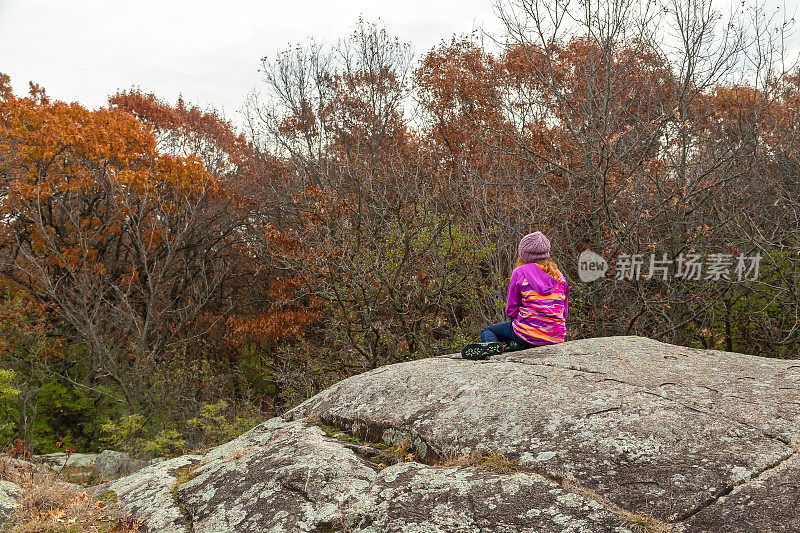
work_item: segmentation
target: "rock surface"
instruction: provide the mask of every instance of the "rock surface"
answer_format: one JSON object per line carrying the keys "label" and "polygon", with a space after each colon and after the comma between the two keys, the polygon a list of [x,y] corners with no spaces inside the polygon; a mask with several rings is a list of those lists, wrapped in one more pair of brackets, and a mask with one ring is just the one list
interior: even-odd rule
{"label": "rock surface", "polygon": [[391,466],[380,472],[371,490],[374,503],[364,514],[357,526],[362,530],[378,532],[391,531],[450,532],[457,531],[550,532],[582,532],[613,531],[619,533],[630,533],[635,529],[596,501],[570,492],[537,474],[525,472],[501,473],[488,472],[480,468],[438,468],[407,462]]}
{"label": "rock surface", "polygon": [[49,453],[51,454],[37,455],[33,456],[34,460],[39,461],[55,469],[65,467],[90,469],[94,467],[98,454],[96,453],[75,453],[67,454],[63,452]]}
{"label": "rock surface", "polygon": [[[109,484],[129,511],[152,510],[147,526],[150,531],[175,531],[190,524],[194,532],[355,530],[360,531],[633,531],[635,523],[655,531],[800,531],[800,365],[796,361],[772,360],[738,354],[682,348],[638,337],[614,337],[578,341],[506,354],[481,362],[447,356],[392,365],[344,380],[292,410],[282,419],[271,419],[237,439],[181,464],[198,466],[180,476],[174,459]],[[481,457],[490,454],[512,461],[504,471],[494,471],[482,462],[465,467],[446,460],[465,454]],[[368,442],[383,442],[411,462],[376,466]],[[359,439],[337,437],[319,427],[318,422],[344,430]]]}
{"label": "rock surface", "polygon": [[286,423],[277,418],[255,428],[236,440],[212,451],[204,458],[204,464],[195,471],[196,477],[179,487],[177,493],[192,518],[193,532],[222,531],[254,532],[268,529],[280,531],[309,531],[321,524],[339,524],[359,510],[361,499],[368,491],[376,472],[372,467],[334,439],[327,439],[321,429],[304,422]]}
{"label": "rock surface", "polygon": [[23,489],[18,485],[9,481],[0,480],[0,527],[2,527],[3,523],[13,512],[18,498],[23,494]]}
{"label": "rock surface", "polygon": [[95,494],[100,495],[108,491],[114,491],[123,511],[138,518],[143,521],[143,528],[151,532],[182,533],[186,531],[187,520],[174,495],[174,489],[177,483],[181,470],[190,468],[200,462],[201,456],[187,455],[154,464],[126,477],[105,483],[94,488]]}
{"label": "rock surface", "polygon": [[104,450],[95,458],[94,468],[98,474],[107,478],[115,478],[136,472],[149,465],[154,464],[159,461],[147,461],[131,458],[128,453],[110,450]]}
{"label": "rock surface", "polygon": [[275,418],[236,440],[210,452],[191,480],[177,488],[177,497],[191,517],[193,532],[313,531],[323,528],[380,532],[409,529],[423,532],[444,531],[631,531],[620,518],[593,501],[566,491],[553,482],[533,473],[496,474],[476,468],[440,468],[409,462],[378,469],[337,440],[329,437],[318,426],[302,421],[288,422]]}
{"label": "rock surface", "polygon": [[114,478],[133,473],[160,460],[146,461],[131,458],[128,453],[110,450],[105,450],[100,453],[73,453],[68,455],[62,452],[34,456],[35,459],[44,463],[55,469],[66,468],[85,470],[87,474],[92,474],[106,479]]}
{"label": "rock surface", "polygon": [[719,528],[719,524],[726,524],[725,531],[733,533],[748,533],[756,531],[783,532],[800,532],[800,453],[796,453],[789,459],[747,483],[735,487],[730,495],[721,497],[717,503],[704,508],[691,518],[688,522],[689,529],[693,531],[712,531]]}

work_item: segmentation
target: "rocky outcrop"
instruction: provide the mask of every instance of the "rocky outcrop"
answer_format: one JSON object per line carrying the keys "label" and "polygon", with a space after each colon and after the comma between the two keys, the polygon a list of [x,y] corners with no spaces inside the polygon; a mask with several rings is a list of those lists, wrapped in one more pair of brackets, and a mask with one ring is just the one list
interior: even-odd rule
{"label": "rocky outcrop", "polygon": [[157,463],[160,459],[149,461],[131,458],[127,453],[113,450],[104,450],[95,458],[94,468],[97,473],[102,476],[108,478],[115,478],[139,471],[149,465]]}
{"label": "rocky outcrop", "polygon": [[371,490],[374,504],[357,524],[358,529],[380,532],[385,531],[496,531],[519,532],[564,531],[605,531],[628,532],[633,529],[622,517],[611,512],[595,500],[573,493],[534,473],[529,472],[497,473],[474,467],[429,467],[406,461],[382,470]]}
{"label": "rocky outcrop", "polygon": [[110,479],[133,473],[149,465],[160,461],[161,459],[148,461],[131,458],[128,453],[110,450],[105,450],[100,453],[74,453],[68,454],[61,452],[35,456],[34,459],[57,470],[65,468],[72,470],[72,474],[74,478],[77,470],[85,473],[87,478],[96,477]]}
{"label": "rocky outcrop", "polygon": [[[392,365],[344,380],[287,413],[204,455],[190,470],[159,478],[149,467],[137,473],[140,485],[169,487],[172,499],[174,526],[191,524],[194,532],[229,531],[632,531],[639,527],[655,531],[797,531],[800,527],[800,363],[721,352],[694,350],[635,337],[617,337],[576,341],[498,356],[486,361],[469,361],[447,356]],[[120,489],[131,478],[123,478],[114,490],[124,505],[155,505],[153,497]],[[150,531],[162,531],[148,520]]]}
{"label": "rocky outcrop", "polygon": [[622,519],[588,498],[565,491],[553,482],[534,473],[524,472],[501,474],[478,468],[433,467],[413,462],[404,462],[383,468],[376,466],[341,441],[326,435],[317,425],[302,421],[287,422],[276,418],[254,429],[244,436],[209,453],[191,479],[177,488],[177,496],[191,519],[194,532],[314,531],[326,528],[336,530],[399,531],[406,527],[418,531],[562,531],[567,523],[573,531],[627,530]]}
{"label": "rocky outcrop", "polygon": [[13,512],[18,499],[24,492],[22,488],[18,485],[9,481],[0,480],[0,526],[1,528],[4,522]]}
{"label": "rocky outcrop", "polygon": [[175,497],[174,490],[182,473],[187,471],[201,460],[200,456],[188,455],[160,462],[144,468],[131,475],[94,487],[95,495],[101,496],[110,491],[114,493],[124,512],[143,520],[147,531],[163,533],[185,533],[187,524],[187,519],[179,503]]}
{"label": "rocky outcrop", "polygon": [[193,530],[197,532],[230,530],[254,532],[272,528],[281,531],[309,531],[322,524],[343,523],[361,510],[360,506],[375,477],[375,471],[370,465],[334,439],[328,439],[318,427],[302,422],[286,423],[279,419],[273,419],[226,445],[210,452],[191,480],[177,488],[177,494],[192,519]]}

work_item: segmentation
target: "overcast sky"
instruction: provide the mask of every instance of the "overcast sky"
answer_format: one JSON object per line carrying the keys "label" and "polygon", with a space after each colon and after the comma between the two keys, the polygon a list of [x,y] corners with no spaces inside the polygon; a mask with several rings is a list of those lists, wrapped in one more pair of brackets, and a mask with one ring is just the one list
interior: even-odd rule
{"label": "overcast sky", "polygon": [[186,99],[203,106],[211,104],[222,108],[230,119],[241,106],[246,96],[259,81],[259,60],[297,42],[306,43],[310,37],[333,43],[353,30],[360,14],[368,21],[381,20],[390,32],[412,45],[418,55],[453,34],[468,33],[477,27],[497,25],[490,0],[346,0],[342,1],[298,0],[0,0],[0,71],[9,74],[16,93],[25,93],[30,79],[44,86],[50,96],[61,100],[76,101],[90,107],[105,105],[108,94],[135,86],[174,101],[180,92]]}
{"label": "overcast sky", "polygon": [[[0,0],[0,71],[9,74],[17,94],[26,92],[29,79],[41,84],[54,99],[79,102],[88,107],[104,105],[109,94],[136,86],[147,92],[153,92],[173,102],[179,94],[195,104],[216,106],[232,119],[259,80],[259,60],[295,43],[306,43],[310,37],[332,43],[353,29],[359,16],[384,23],[390,33],[411,44],[418,56],[454,34],[463,34],[482,27],[494,33],[500,28],[490,0],[148,0]],[[793,5],[796,0],[767,0],[775,5]],[[730,4],[728,0],[717,0],[723,7]]]}

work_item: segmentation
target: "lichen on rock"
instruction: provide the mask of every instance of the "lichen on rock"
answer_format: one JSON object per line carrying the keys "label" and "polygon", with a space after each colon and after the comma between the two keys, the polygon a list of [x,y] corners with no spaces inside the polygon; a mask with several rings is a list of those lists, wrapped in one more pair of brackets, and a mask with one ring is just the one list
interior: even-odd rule
{"label": "lichen on rock", "polygon": [[24,493],[23,489],[18,485],[10,481],[0,480],[0,528],[1,528],[5,520],[12,514],[17,503],[18,498]]}
{"label": "lichen on rock", "polygon": [[112,490],[125,512],[135,516],[143,521],[142,529],[149,532],[184,533],[191,522],[184,515],[179,502],[173,497],[180,470],[200,462],[201,457],[197,455],[186,455],[154,464],[144,468],[128,476],[96,486],[93,490],[98,495]]}

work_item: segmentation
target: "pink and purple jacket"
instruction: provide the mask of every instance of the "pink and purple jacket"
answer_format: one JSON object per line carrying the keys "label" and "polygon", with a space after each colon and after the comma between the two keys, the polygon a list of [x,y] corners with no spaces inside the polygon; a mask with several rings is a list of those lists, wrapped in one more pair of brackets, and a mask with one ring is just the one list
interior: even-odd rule
{"label": "pink and purple jacket", "polygon": [[539,345],[563,342],[566,334],[565,323],[568,312],[568,300],[569,288],[563,275],[559,272],[560,279],[556,280],[534,263],[529,263],[516,268],[512,273],[508,289],[506,314],[512,321],[512,326],[517,335],[531,344]]}

